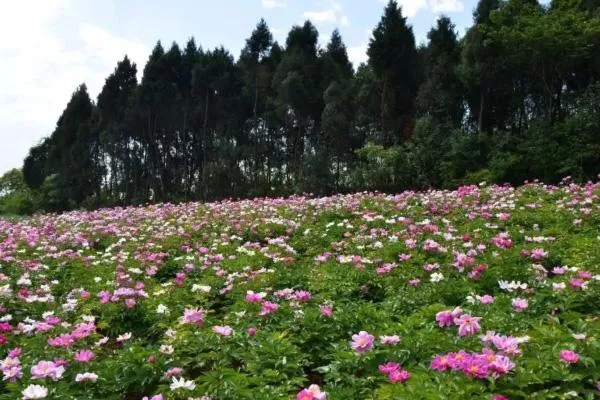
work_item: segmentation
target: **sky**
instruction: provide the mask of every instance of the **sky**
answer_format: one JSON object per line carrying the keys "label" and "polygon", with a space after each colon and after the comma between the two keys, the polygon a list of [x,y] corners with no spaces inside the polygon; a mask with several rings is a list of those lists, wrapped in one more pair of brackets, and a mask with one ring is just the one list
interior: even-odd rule
{"label": "sky", "polygon": [[[138,71],[142,71],[152,49],[159,39],[166,48],[175,40],[183,47],[191,36],[206,50],[222,45],[237,58],[246,39],[261,17],[265,18],[276,40],[283,44],[290,28],[309,19],[318,27],[320,44],[324,46],[333,30],[338,27],[348,48],[349,57],[355,66],[366,60],[366,51],[372,31],[380,19],[387,0],[169,0],[0,0],[0,175],[12,168],[20,168],[29,148],[51,134],[61,113],[78,84],[85,83],[93,99],[97,97],[105,80],[126,53],[138,66]],[[461,36],[471,23],[476,0],[398,0],[413,29],[418,43],[425,43],[427,33],[441,14],[449,15]]]}

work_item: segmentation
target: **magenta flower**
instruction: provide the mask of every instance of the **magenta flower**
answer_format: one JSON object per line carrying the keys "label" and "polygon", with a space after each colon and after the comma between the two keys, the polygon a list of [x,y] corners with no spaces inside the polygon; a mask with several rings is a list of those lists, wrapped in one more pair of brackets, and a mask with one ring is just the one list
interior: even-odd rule
{"label": "magenta flower", "polygon": [[393,383],[404,382],[411,378],[411,373],[406,370],[395,370],[391,372],[390,372],[388,376],[389,380]]}
{"label": "magenta flower", "polygon": [[378,368],[381,373],[388,375],[392,372],[400,369],[401,368],[400,364],[393,362],[387,362],[387,363],[379,365]]}
{"label": "magenta flower", "polygon": [[280,306],[276,303],[271,302],[267,301],[263,301],[261,305],[261,309],[260,314],[262,316],[270,314],[275,312],[279,307]]}
{"label": "magenta flower", "polygon": [[471,336],[481,331],[481,326],[480,328],[479,322],[481,318],[479,317],[474,317],[468,314],[464,314],[454,320],[454,324],[459,325],[458,334],[461,336]]}
{"label": "magenta flower", "polygon": [[436,320],[439,326],[442,327],[450,326],[455,324],[455,319],[462,313],[462,309],[460,307],[456,307],[453,311],[441,311],[436,314]]}
{"label": "magenta flower", "polygon": [[266,295],[267,294],[262,292],[260,293],[256,293],[253,291],[247,291],[246,298],[245,296],[246,301],[250,303],[255,302],[261,302]]}
{"label": "magenta flower", "polygon": [[333,316],[333,307],[329,306],[330,305],[321,305],[320,307],[320,311],[321,315],[322,315],[329,318]]}
{"label": "magenta flower", "polygon": [[570,350],[563,350],[561,351],[560,352],[560,358],[562,362],[569,364],[573,364],[578,362],[580,357],[579,354],[574,351]]}
{"label": "magenta flower", "polygon": [[319,386],[314,384],[305,389],[301,390],[296,397],[297,400],[327,400],[327,393],[321,390]]}
{"label": "magenta flower", "polygon": [[357,334],[354,334],[352,337],[353,340],[351,344],[352,348],[359,353],[363,353],[372,349],[374,343],[375,337],[367,332],[365,331],[361,331]]}

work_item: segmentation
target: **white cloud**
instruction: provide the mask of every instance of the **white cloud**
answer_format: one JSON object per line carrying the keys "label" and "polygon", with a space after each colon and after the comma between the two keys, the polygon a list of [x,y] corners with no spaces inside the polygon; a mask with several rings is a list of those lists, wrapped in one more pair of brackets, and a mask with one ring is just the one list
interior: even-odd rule
{"label": "white cloud", "polygon": [[287,5],[285,0],[262,0],[261,3],[263,7],[268,9],[285,7]]}
{"label": "white cloud", "polygon": [[336,23],[337,19],[335,11],[332,8],[327,10],[319,11],[307,11],[303,13],[304,17],[309,19],[314,22],[325,22]]}
{"label": "white cloud", "polygon": [[342,25],[349,25],[349,18],[345,15],[340,15],[343,8],[340,2],[334,0],[330,2],[329,8],[323,10],[315,11],[306,11],[303,13],[303,17],[309,19],[314,22],[319,23],[330,23],[334,24],[338,23]]}
{"label": "white cloud", "polygon": [[[460,12],[464,10],[464,3],[460,0],[399,0],[398,2],[400,6],[402,6],[403,15],[407,17],[414,17],[420,10],[427,9],[434,13],[455,12]],[[388,0],[378,0],[382,3],[387,3]]]}
{"label": "white cloud", "polygon": [[464,9],[464,4],[459,0],[430,0],[431,8],[434,13],[455,12],[462,12]]}
{"label": "white cloud", "polygon": [[30,147],[52,132],[59,116],[78,84],[85,82],[93,99],[97,96],[106,78],[126,53],[142,68],[148,56],[150,50],[139,42],[118,37],[103,29],[92,25],[75,25],[74,32],[58,34],[59,19],[67,10],[69,0],[46,0],[42,2],[34,0],[15,2],[3,2],[0,17],[0,104],[0,173],[14,167],[20,167]]}

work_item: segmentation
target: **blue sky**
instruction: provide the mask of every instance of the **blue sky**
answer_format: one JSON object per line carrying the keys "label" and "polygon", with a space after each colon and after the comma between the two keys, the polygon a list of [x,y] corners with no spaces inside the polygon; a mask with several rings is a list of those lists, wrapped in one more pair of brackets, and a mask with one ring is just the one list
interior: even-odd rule
{"label": "blue sky", "polygon": [[[259,19],[264,16],[278,42],[284,43],[287,32],[294,25],[310,18],[319,30],[321,45],[326,43],[333,29],[339,28],[355,65],[367,59],[365,53],[371,32],[381,17],[386,0],[173,0],[169,2],[152,0],[0,0],[0,174],[14,167],[20,167],[29,148],[51,133],[61,112],[78,84],[85,82],[94,99],[119,59],[128,54],[142,69],[153,46],[159,38],[167,48],[173,40],[183,45],[191,35],[205,49],[223,45],[237,57],[242,46]],[[461,35],[470,24],[476,0],[400,0],[405,14],[413,26],[418,43],[425,42],[427,32],[442,12],[451,17]]]}

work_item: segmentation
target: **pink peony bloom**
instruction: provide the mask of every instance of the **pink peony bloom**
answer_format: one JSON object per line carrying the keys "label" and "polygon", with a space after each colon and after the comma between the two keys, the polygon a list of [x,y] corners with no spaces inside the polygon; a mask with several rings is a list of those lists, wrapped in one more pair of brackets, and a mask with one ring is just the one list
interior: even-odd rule
{"label": "pink peony bloom", "polygon": [[562,362],[569,364],[573,364],[578,362],[580,357],[579,354],[571,350],[564,350],[560,351],[560,358]]}
{"label": "pink peony bloom", "polygon": [[399,343],[400,343],[400,338],[398,335],[386,336],[384,335],[379,337],[381,344],[388,345],[395,345]]}
{"label": "pink peony bloom", "polygon": [[318,385],[313,384],[306,389],[301,390],[296,396],[297,400],[327,400],[327,393],[322,391]]}
{"label": "pink peony bloom", "polygon": [[267,301],[263,301],[261,305],[261,310],[259,315],[263,316],[266,315],[273,313],[279,308],[279,304]]}
{"label": "pink peony bloom", "polygon": [[260,293],[256,293],[253,291],[247,291],[246,297],[245,298],[248,303],[256,302],[260,303],[266,295],[267,294],[262,292]]}
{"label": "pink peony bloom", "polygon": [[387,362],[386,364],[382,364],[378,366],[379,371],[384,374],[388,375],[392,372],[400,369],[401,368],[400,364],[393,362]]}
{"label": "pink peony bloom", "polygon": [[404,382],[411,378],[411,373],[405,370],[396,370],[391,372],[388,376],[389,380],[393,383]]}
{"label": "pink peony bloom", "polygon": [[57,366],[54,362],[50,361],[40,361],[31,368],[32,379],[42,379],[49,378],[55,381],[59,380],[62,376],[66,369],[62,366]]}
{"label": "pink peony bloom", "polygon": [[515,311],[518,312],[522,312],[526,309],[527,309],[529,305],[527,300],[525,299],[520,298],[516,298],[512,300],[512,305]]}
{"label": "pink peony bloom", "polygon": [[322,315],[329,318],[333,316],[333,307],[329,306],[330,305],[321,305],[320,307],[320,311],[321,315]]}
{"label": "pink peony bloom", "polygon": [[460,307],[456,307],[453,311],[441,311],[436,314],[436,320],[439,326],[442,327],[450,326],[455,324],[455,319],[462,313],[462,309]]}
{"label": "pink peony bloom", "polygon": [[464,314],[459,317],[454,319],[454,324],[459,325],[458,334],[461,336],[471,336],[481,331],[481,326],[480,328],[479,322],[481,318],[472,316],[467,314]]}
{"label": "pink peony bloom", "polygon": [[352,348],[359,353],[363,353],[372,349],[373,347],[375,337],[367,332],[365,331],[361,331],[357,334],[354,334],[352,337],[353,340],[351,344]]}
{"label": "pink peony bloom", "polygon": [[480,298],[480,302],[483,304],[490,304],[494,303],[495,299],[493,296],[489,295],[486,294]]}
{"label": "pink peony bloom", "polygon": [[82,350],[77,352],[74,356],[74,360],[81,363],[87,363],[94,357],[94,353],[90,350]]}
{"label": "pink peony bloom", "polygon": [[255,336],[257,332],[257,329],[254,327],[249,327],[247,330],[247,334],[250,336]]}
{"label": "pink peony bloom", "polygon": [[182,324],[192,324],[197,326],[201,326],[204,324],[204,320],[205,314],[204,310],[200,308],[201,309],[185,309],[184,314],[181,321]]}
{"label": "pink peony bloom", "polygon": [[233,332],[232,328],[228,326],[215,326],[211,329],[217,334],[223,336],[231,336]]}

